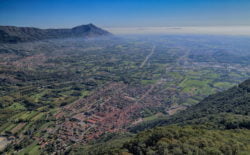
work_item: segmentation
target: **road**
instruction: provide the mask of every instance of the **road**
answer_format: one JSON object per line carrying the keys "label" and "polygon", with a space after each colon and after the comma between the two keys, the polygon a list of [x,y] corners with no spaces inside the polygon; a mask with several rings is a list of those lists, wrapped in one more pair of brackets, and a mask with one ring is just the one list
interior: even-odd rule
{"label": "road", "polygon": [[155,44],[152,48],[151,52],[149,53],[141,64],[140,67],[141,68],[145,65],[149,58],[151,57],[155,50]]}

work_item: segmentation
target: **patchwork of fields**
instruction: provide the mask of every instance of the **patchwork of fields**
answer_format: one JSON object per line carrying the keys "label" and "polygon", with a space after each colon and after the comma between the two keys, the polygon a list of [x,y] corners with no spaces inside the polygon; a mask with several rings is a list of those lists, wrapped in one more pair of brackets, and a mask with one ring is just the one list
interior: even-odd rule
{"label": "patchwork of fields", "polygon": [[[239,38],[235,37],[212,36],[152,36],[154,37],[108,38],[83,40],[79,39],[50,40],[44,41],[13,44],[0,44],[0,148],[4,148],[8,152],[18,151],[22,154],[28,153],[35,154],[43,152],[66,151],[72,144],[89,142],[109,133],[122,133],[127,132],[129,128],[143,122],[160,118],[164,116],[171,115],[179,111],[196,104],[204,98],[219,91],[225,90],[250,77],[250,46],[241,48],[241,44],[237,44]],[[250,45],[250,39],[246,37],[245,42],[246,46]],[[240,54],[235,56],[235,51]]]}

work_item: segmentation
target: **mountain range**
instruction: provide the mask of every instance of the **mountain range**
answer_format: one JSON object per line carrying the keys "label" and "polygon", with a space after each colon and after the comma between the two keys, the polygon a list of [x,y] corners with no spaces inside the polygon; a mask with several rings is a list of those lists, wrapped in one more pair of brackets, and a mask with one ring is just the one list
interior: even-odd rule
{"label": "mountain range", "polygon": [[0,43],[13,43],[31,41],[36,41],[46,39],[50,39],[69,38],[73,38],[78,37],[83,38],[94,37],[103,36],[107,36],[111,35],[111,33],[96,26],[90,23],[91,24],[77,26],[70,29],[42,29],[30,27],[26,27],[6,26],[0,26]]}

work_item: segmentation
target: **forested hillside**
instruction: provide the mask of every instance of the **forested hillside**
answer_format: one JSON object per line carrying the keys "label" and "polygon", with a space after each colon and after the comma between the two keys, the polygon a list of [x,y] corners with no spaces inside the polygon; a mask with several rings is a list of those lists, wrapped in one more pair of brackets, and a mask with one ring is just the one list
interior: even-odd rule
{"label": "forested hillside", "polygon": [[188,108],[188,109],[177,114],[169,118],[164,118],[160,120],[155,120],[150,122],[146,122],[135,127],[130,130],[136,132],[143,130],[146,128],[150,128],[157,125],[163,125],[178,124],[182,125],[193,124],[205,124],[213,128],[231,129],[238,128],[246,128],[250,129],[250,80],[247,80],[237,86],[230,88],[229,90],[214,94],[209,96],[202,101],[198,104]]}
{"label": "forested hillside", "polygon": [[[87,154],[119,154],[119,153],[140,155],[145,154],[229,154],[250,154],[250,79],[228,90],[210,96],[206,98],[198,104],[168,118],[151,122],[142,124],[141,126],[137,126],[137,129],[144,130],[133,137],[116,136],[112,139],[101,143],[100,142],[92,146],[84,147],[81,149],[72,150],[71,153],[76,153],[84,151],[87,151]],[[154,128],[145,130],[146,128],[154,127]]]}

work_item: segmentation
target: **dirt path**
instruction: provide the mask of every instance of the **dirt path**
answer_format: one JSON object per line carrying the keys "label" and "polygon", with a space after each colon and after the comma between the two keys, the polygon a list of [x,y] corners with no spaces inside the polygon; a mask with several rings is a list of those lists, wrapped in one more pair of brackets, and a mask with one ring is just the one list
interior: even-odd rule
{"label": "dirt path", "polygon": [[11,141],[8,141],[6,137],[0,137],[0,151],[4,149],[10,142]]}
{"label": "dirt path", "polygon": [[151,53],[150,51],[149,56],[148,54],[142,63],[141,62],[140,68],[142,68],[146,63],[150,57],[151,57],[155,50],[155,44],[152,48]]}
{"label": "dirt path", "polygon": [[167,112],[169,115],[172,115],[178,112],[179,111],[185,110],[187,107],[186,106],[178,105],[174,105],[172,106],[171,106]]}

